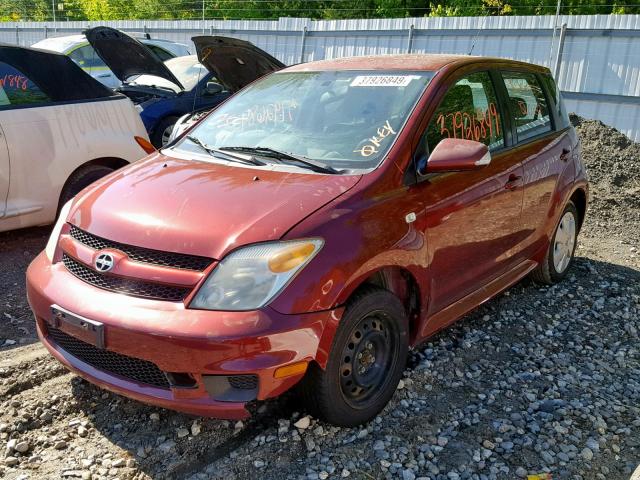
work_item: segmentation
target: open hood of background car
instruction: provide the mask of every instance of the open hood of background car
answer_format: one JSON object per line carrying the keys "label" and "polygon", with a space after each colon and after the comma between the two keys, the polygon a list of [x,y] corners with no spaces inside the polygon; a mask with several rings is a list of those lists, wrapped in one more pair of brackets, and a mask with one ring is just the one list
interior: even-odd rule
{"label": "open hood of background car", "polygon": [[233,38],[217,36],[197,36],[191,38],[195,45],[198,59],[218,80],[228,91],[235,92],[257,79],[267,74],[285,68],[284,64],[264,51],[249,42]]}
{"label": "open hood of background car", "polygon": [[120,81],[124,82],[133,76],[145,74],[159,77],[169,81],[184,89],[179,81],[156,55],[148,48],[137,40],[118,30],[108,27],[100,26],[84,31],[85,36],[98,55]]}

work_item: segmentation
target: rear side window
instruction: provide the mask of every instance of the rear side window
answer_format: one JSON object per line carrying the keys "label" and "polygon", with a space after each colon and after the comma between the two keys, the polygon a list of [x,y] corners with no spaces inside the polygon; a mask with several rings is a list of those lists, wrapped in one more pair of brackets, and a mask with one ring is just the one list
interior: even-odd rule
{"label": "rear side window", "polygon": [[562,97],[556,84],[550,74],[546,74],[542,76],[543,81],[546,85],[548,91],[555,105],[555,107],[559,121],[559,125],[557,127],[558,130],[564,129],[570,125],[569,117],[563,102]]}
{"label": "rear side window", "polygon": [[466,76],[457,81],[449,90],[438,107],[427,129],[427,145],[430,153],[443,138],[458,138],[478,141],[494,149],[502,147],[504,143],[503,127],[498,107],[494,88],[488,72],[478,72]]}
{"label": "rear side window", "polygon": [[107,69],[106,65],[89,44],[75,49],[67,55],[79,66],[84,69]]}
{"label": "rear side window", "polygon": [[20,71],[6,63],[0,61],[0,106],[17,105],[32,105],[49,102],[50,98],[29,78]]}
{"label": "rear side window", "polygon": [[543,134],[552,130],[552,126],[547,101],[542,86],[535,74],[520,72],[501,72],[509,98],[509,103],[512,119],[516,125],[518,141],[522,141]]}

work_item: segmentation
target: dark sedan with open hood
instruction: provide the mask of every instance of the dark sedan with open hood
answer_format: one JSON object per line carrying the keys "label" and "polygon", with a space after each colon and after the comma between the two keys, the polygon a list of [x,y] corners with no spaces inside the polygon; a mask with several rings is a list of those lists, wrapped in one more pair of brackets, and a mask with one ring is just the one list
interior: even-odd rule
{"label": "dark sedan with open hood", "polygon": [[163,62],[149,49],[137,40],[118,30],[100,26],[85,31],[86,38],[100,57],[123,84],[117,89],[133,100],[140,112],[144,124],[154,145],[158,147],[166,144],[175,123],[184,114],[213,108],[233,93],[263,75],[283,68],[285,64],[248,42],[233,38],[214,36],[203,36],[193,37],[197,55],[174,58]]}

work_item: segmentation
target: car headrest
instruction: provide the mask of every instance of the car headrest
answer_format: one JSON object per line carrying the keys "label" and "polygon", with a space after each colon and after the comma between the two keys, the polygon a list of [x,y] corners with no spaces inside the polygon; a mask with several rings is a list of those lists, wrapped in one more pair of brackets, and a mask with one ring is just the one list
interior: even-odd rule
{"label": "car headrest", "polygon": [[515,119],[519,119],[524,118],[528,115],[528,107],[527,103],[524,98],[520,97],[510,97],[511,109],[515,118]]}
{"label": "car headrest", "polygon": [[447,94],[447,109],[450,109],[452,114],[457,111],[464,112],[474,112],[475,109],[472,90],[469,85],[461,84],[452,87],[450,91]]}

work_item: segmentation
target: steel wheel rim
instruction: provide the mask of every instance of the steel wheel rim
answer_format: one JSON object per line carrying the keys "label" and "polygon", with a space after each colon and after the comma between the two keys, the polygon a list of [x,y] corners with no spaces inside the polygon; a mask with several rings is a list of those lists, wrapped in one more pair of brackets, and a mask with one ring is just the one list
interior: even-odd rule
{"label": "steel wheel rim", "polygon": [[576,234],[576,225],[575,218],[572,212],[566,212],[563,216],[559,224],[554,238],[553,253],[553,263],[557,273],[563,273],[567,268],[572,258],[575,245]]}
{"label": "steel wheel rim", "polygon": [[361,319],[353,329],[347,342],[342,352],[340,367],[340,386],[343,397],[348,404],[354,408],[365,408],[378,398],[384,390],[395,365],[399,343],[397,329],[392,321],[381,312],[374,312]]}

